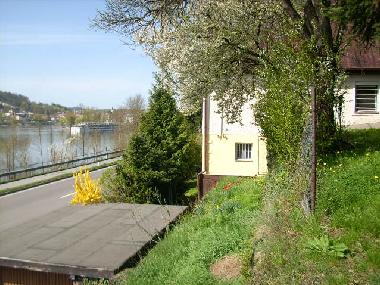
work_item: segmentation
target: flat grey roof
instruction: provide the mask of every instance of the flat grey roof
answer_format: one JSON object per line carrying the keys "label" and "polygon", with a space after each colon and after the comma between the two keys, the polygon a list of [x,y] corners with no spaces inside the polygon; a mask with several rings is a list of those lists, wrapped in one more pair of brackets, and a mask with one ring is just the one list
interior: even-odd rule
{"label": "flat grey roof", "polygon": [[176,206],[145,204],[100,204],[87,206],[68,206],[43,216],[1,232],[0,237],[0,266],[5,266],[51,272],[55,272],[90,277],[101,277],[110,278],[122,268],[138,258],[138,254],[159,234],[163,232],[169,224],[175,220],[186,210],[186,206]]}

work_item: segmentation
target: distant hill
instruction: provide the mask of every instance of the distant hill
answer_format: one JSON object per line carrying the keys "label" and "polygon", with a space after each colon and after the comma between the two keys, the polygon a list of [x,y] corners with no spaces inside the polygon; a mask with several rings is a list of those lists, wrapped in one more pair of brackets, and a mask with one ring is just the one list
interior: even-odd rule
{"label": "distant hill", "polygon": [[30,112],[38,114],[53,114],[59,112],[68,110],[68,108],[57,104],[51,104],[37,103],[29,100],[29,98],[23,95],[15,94],[10,92],[0,91],[0,104],[4,103],[18,109],[22,111]]}

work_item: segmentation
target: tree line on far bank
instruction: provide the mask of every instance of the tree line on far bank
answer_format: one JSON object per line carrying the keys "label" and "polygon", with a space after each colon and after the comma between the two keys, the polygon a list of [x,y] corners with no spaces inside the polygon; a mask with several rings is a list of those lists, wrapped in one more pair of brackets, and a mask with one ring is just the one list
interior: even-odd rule
{"label": "tree line on far bank", "polygon": [[[38,114],[54,114],[60,112],[67,111],[68,108],[58,104],[51,104],[37,103],[32,101],[27,97],[23,95],[17,94],[10,92],[0,91],[0,104],[3,109],[9,109],[8,105],[26,112],[30,112]],[[3,106],[2,103],[6,103]]]}

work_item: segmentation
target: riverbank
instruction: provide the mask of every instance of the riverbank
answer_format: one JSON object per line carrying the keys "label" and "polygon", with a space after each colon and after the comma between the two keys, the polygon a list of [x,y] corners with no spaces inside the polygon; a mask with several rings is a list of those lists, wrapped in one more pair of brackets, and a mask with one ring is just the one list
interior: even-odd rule
{"label": "riverbank", "polygon": [[72,176],[74,172],[76,172],[81,168],[87,168],[91,171],[103,168],[109,167],[115,164],[120,158],[115,158],[111,159],[98,162],[94,163],[83,166],[76,167],[63,170],[46,174],[40,175],[11,182],[0,184],[0,196],[2,196],[24,190],[41,185],[51,183],[51,182],[61,180]]}

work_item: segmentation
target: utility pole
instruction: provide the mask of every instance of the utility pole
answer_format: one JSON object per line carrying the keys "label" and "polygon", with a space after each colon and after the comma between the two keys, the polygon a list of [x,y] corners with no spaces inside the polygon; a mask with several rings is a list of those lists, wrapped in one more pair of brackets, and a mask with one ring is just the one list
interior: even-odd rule
{"label": "utility pole", "polygon": [[311,87],[312,113],[312,135],[311,156],[311,166],[310,187],[310,209],[312,213],[314,213],[316,204],[316,195],[317,187],[316,168],[317,161],[316,146],[317,124],[316,99],[316,97],[315,86]]}

